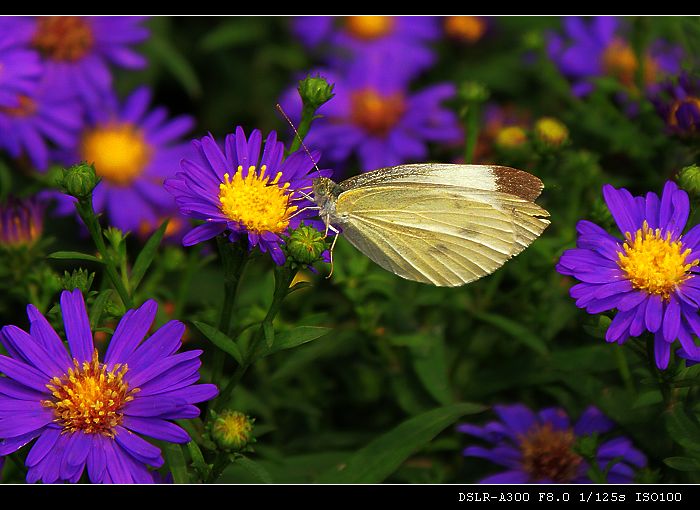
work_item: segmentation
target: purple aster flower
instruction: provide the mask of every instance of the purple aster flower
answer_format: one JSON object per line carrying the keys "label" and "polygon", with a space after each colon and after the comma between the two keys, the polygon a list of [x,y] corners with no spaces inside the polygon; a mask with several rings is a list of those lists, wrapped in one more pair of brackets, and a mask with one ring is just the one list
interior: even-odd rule
{"label": "purple aster flower", "polygon": [[111,89],[112,78],[109,65],[113,64],[122,68],[135,69],[145,67],[146,61],[142,56],[132,50],[131,46],[146,40],[150,32],[142,25],[143,17],[112,16],[88,17],[72,16],[8,17],[5,26],[8,37],[31,46],[40,52],[45,67],[44,74],[44,82],[62,91],[75,94],[88,104],[93,104]]}
{"label": "purple aster flower", "polygon": [[[98,106],[88,109],[89,118],[80,136],[80,141],[59,157],[65,164],[70,165],[84,161],[94,164],[96,174],[103,179],[94,190],[93,204],[97,212],[107,211],[111,224],[125,231],[138,232],[144,225],[157,226],[164,217],[175,213],[176,206],[172,198],[162,187],[164,179],[174,175],[182,158],[192,153],[190,144],[182,141],[182,136],[193,128],[194,120],[189,116],[183,115],[168,120],[166,108],[160,107],[150,110],[151,92],[147,87],[141,87],[135,91],[120,105],[115,96],[111,96]],[[63,200],[59,201],[58,214],[69,214],[74,212],[73,201],[65,195]]]}
{"label": "purple aster flower", "polygon": [[343,67],[348,60],[381,54],[390,59],[397,59],[402,63],[395,70],[408,78],[433,65],[436,56],[426,45],[440,37],[439,17],[429,16],[347,16],[343,17],[315,16],[301,16],[294,19],[293,32],[309,47],[326,46],[331,52],[329,63]]}
{"label": "purple aster flower", "polygon": [[22,45],[18,45],[16,40],[11,37],[11,32],[6,29],[10,20],[6,18],[0,18],[0,108],[15,108],[20,107],[19,96],[31,96],[35,91],[39,82],[42,69],[38,53]]}
{"label": "purple aster flower", "polygon": [[301,222],[322,229],[322,221],[309,219],[316,214],[302,209],[315,205],[299,194],[299,190],[309,191],[314,177],[331,175],[330,169],[317,171],[314,166],[321,152],[313,151],[310,156],[303,150],[296,151],[283,160],[284,144],[277,141],[276,132],[270,131],[261,157],[262,135],[256,128],[247,139],[242,127],[237,127],[235,134],[226,135],[223,151],[211,135],[193,142],[199,158],[182,160],[182,172],[165,182],[165,186],[175,198],[182,214],[191,218],[205,221],[184,236],[183,245],[188,246],[208,240],[228,230],[232,243],[245,238],[250,249],[257,246],[264,252],[269,252],[276,264],[281,265],[286,261],[280,246],[282,237],[291,228],[297,228]]}
{"label": "purple aster flower", "polygon": [[63,149],[74,145],[83,122],[81,104],[76,100],[68,98],[58,89],[44,84],[31,96],[18,95],[18,107],[0,107],[0,149],[5,149],[13,158],[28,157],[32,164],[40,170],[47,170],[50,158],[50,142]]}
{"label": "purple aster flower", "polygon": [[5,204],[0,206],[0,247],[7,247],[30,246],[36,243],[43,233],[43,225],[44,205],[34,197],[20,200],[16,199],[11,199]]}
{"label": "purple aster flower", "polygon": [[681,135],[694,135],[700,128],[700,79],[683,72],[676,80],[666,82],[657,86],[651,91],[650,95],[658,113],[663,118],[671,132]]}
{"label": "purple aster flower", "polygon": [[156,316],[157,304],[151,299],[137,309],[127,311],[117,327],[102,362],[98,359],[82,294],[77,290],[63,291],[60,302],[69,349],[35,306],[27,305],[30,333],[13,326],[5,326],[0,332],[0,340],[10,356],[0,356],[0,370],[6,377],[0,378],[0,456],[12,453],[37,438],[26,458],[27,481],[50,483],[61,481],[77,482],[86,468],[90,480],[95,483],[153,483],[153,475],[146,466],[160,467],[164,463],[160,449],[141,437],[143,435],[167,442],[184,443],[190,440],[189,434],[170,420],[195,418],[201,413],[195,404],[214,398],[219,393],[213,384],[198,384],[201,351],[177,352],[185,326],[179,321],[170,321],[143,341]]}
{"label": "purple aster flower", "polygon": [[[499,419],[482,426],[463,424],[458,426],[458,430],[489,443],[493,447],[475,446],[467,447],[464,451],[465,456],[482,458],[505,467],[506,471],[482,479],[479,483],[588,483],[592,482],[587,473],[590,467],[586,460],[576,451],[576,444],[582,437],[606,433],[612,429],[613,423],[594,407],[589,407],[573,427],[565,411],[557,408],[543,409],[536,414],[524,405],[518,404],[493,407]],[[598,468],[607,474],[607,483],[632,483],[636,469],[646,466],[646,458],[627,438],[621,437],[599,443],[595,456]]]}
{"label": "purple aster flower", "polygon": [[573,277],[581,282],[571,288],[570,294],[576,301],[577,306],[595,314],[610,310],[618,310],[606,333],[606,341],[623,344],[628,337],[636,337],[647,331],[653,333],[656,363],[661,370],[668,366],[672,343],[678,340],[685,351],[691,356],[700,354],[692,338],[693,334],[700,335],[700,280],[697,276],[700,257],[700,225],[683,234],[690,211],[688,194],[669,180],[665,185],[661,198],[651,191],[644,196],[633,197],[625,188],[617,189],[608,184],[602,188],[605,201],[623,237],[615,237],[591,222],[583,220],[577,224],[578,237],[577,248],[568,250],[563,253],[556,268],[559,273]]}
{"label": "purple aster flower", "polygon": [[[578,96],[584,96],[593,90],[593,78],[608,76],[616,78],[621,84],[630,90],[635,89],[635,75],[639,64],[634,51],[621,33],[623,28],[618,18],[611,16],[593,18],[589,23],[580,17],[565,17],[563,22],[566,35],[550,34],[548,40],[548,53],[564,75],[573,81],[573,93]],[[644,59],[644,83],[648,85],[658,82],[666,75],[677,73],[680,69],[680,61],[682,57],[681,47],[671,46],[660,40],[652,44]]]}
{"label": "purple aster flower", "polygon": [[[353,154],[357,155],[364,171],[414,161],[425,160],[428,155],[427,142],[454,143],[462,140],[462,130],[456,114],[442,106],[443,102],[454,97],[456,92],[454,85],[450,83],[442,83],[430,86],[418,92],[409,92],[406,80],[395,70],[402,65],[400,61],[388,59],[378,55],[356,61],[344,76],[329,72],[320,72],[330,83],[334,83],[334,98],[319,108],[318,113],[321,117],[314,122],[306,139],[307,144],[317,147],[334,162],[344,162]],[[301,101],[294,89],[286,94],[282,101],[290,115],[299,118],[301,111]]]}

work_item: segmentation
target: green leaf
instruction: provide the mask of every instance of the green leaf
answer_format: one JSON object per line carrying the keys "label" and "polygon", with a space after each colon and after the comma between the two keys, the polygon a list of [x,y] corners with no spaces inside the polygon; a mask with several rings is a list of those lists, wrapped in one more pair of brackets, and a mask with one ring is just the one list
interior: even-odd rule
{"label": "green leaf", "polygon": [[300,326],[293,329],[277,333],[274,341],[274,345],[263,350],[260,356],[266,356],[282,350],[294,348],[322,337],[330,332],[332,328],[313,326]]}
{"label": "green leaf", "polygon": [[247,20],[243,23],[239,20],[222,24],[207,33],[200,43],[201,48],[205,51],[215,51],[223,49],[228,49],[254,42],[264,37],[263,26],[253,20]]}
{"label": "green leaf", "polygon": [[696,459],[685,457],[671,457],[663,459],[663,462],[668,466],[678,471],[691,472],[696,471],[700,471],[700,461]]}
{"label": "green leaf", "polygon": [[184,454],[180,445],[171,443],[164,443],[163,448],[165,459],[176,484],[186,484],[190,483],[189,475]]}
{"label": "green leaf", "polygon": [[412,360],[414,369],[424,387],[439,404],[446,405],[450,404],[453,400],[449,382],[448,370],[444,339],[440,336],[436,335],[435,337],[427,339],[428,341],[422,344],[411,348]]}
{"label": "green leaf", "polygon": [[274,327],[271,321],[264,320],[262,324],[264,336],[266,343],[267,347],[271,350],[273,346],[275,340],[275,336]]}
{"label": "green leaf", "polygon": [[97,263],[104,264],[104,261],[92,255],[74,251],[58,251],[52,253],[48,255],[48,258],[54,259],[65,260],[83,260]]}
{"label": "green leaf", "polygon": [[677,404],[665,413],[665,423],[670,436],[675,442],[687,449],[700,455],[700,427],[697,422],[688,415],[682,405]]}
{"label": "green leaf", "polygon": [[132,291],[136,289],[153,261],[157,251],[168,225],[168,220],[166,219],[154,233],[150,237],[136,259],[131,272],[130,283]]}
{"label": "green leaf", "polygon": [[207,480],[211,471],[211,466],[207,464],[199,447],[195,441],[191,441],[187,443],[188,450],[191,458],[193,466],[199,475],[201,479]]}
{"label": "green leaf", "polygon": [[405,460],[423,448],[437,435],[464,415],[478,413],[484,410],[484,406],[471,403],[460,403],[434,409],[411,418],[371,442],[348,458],[346,462],[322,475],[316,481],[320,483],[362,483],[373,484],[381,482],[398,469]]}
{"label": "green leaf", "polygon": [[205,323],[196,321],[193,321],[193,325],[215,345],[220,349],[232,356],[239,364],[243,364],[244,359],[239,347],[233,340],[216,328]]}
{"label": "green leaf", "polygon": [[510,335],[514,339],[539,354],[544,355],[548,354],[548,348],[544,341],[537,335],[533,333],[528,329],[517,322],[500,315],[483,312],[473,312],[474,317],[495,327]]}
{"label": "green leaf", "polygon": [[259,483],[263,483],[268,484],[273,482],[271,475],[260,463],[241,455],[236,458],[235,463],[240,466],[246,471],[253,476],[254,479]]}
{"label": "green leaf", "polygon": [[90,325],[93,332],[97,328],[100,323],[101,317],[104,309],[107,303],[110,298],[112,293],[112,289],[106,289],[101,292],[95,300],[90,310]]}
{"label": "green leaf", "polygon": [[179,82],[188,93],[191,96],[195,97],[201,95],[201,85],[192,66],[178,49],[171,44],[166,38],[155,35],[149,42],[154,59],[162,63],[167,69]]}
{"label": "green leaf", "polygon": [[0,201],[4,201],[12,187],[12,173],[9,167],[4,161],[0,160]]}

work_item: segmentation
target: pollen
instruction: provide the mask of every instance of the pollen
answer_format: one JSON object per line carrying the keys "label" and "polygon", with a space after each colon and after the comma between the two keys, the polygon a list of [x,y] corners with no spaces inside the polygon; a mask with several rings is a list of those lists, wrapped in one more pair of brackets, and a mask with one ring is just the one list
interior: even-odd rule
{"label": "pollen", "polygon": [[96,349],[92,360],[81,363],[74,359],[74,367],[61,377],[54,377],[47,385],[54,398],[42,402],[42,405],[53,409],[56,423],[67,433],[80,431],[87,434],[100,434],[107,437],[115,437],[115,428],[123,422],[123,408],[126,403],[134,399],[133,395],[140,390],[136,388],[130,389],[124,377],[128,369],[127,365],[116,364],[111,370],[99,362]]}
{"label": "pollen", "polygon": [[404,97],[400,94],[394,94],[387,96],[383,96],[370,89],[353,92],[351,96],[351,120],[353,123],[369,133],[376,136],[386,136],[390,131],[398,122],[403,115],[406,109]]}
{"label": "pollen", "polygon": [[370,40],[377,39],[391,33],[394,27],[395,20],[390,16],[349,16],[346,20],[346,27],[350,34],[359,39],[366,40]]}
{"label": "pollen", "polygon": [[691,277],[690,271],[692,267],[698,264],[698,260],[688,263],[686,262],[691,252],[690,248],[684,250],[681,240],[673,240],[670,231],[664,237],[660,229],[651,230],[645,220],[642,228],[633,235],[629,232],[625,234],[626,240],[623,246],[623,252],[619,252],[618,264],[632,284],[634,288],[653,294],[660,295],[663,299],[668,300],[671,294],[682,282]]}
{"label": "pollen", "polygon": [[273,178],[268,174],[266,165],[262,165],[258,173],[255,166],[250,166],[245,174],[242,166],[238,166],[236,173],[231,177],[227,172],[224,176],[225,181],[219,185],[220,190],[219,195],[221,211],[232,221],[238,222],[248,230],[255,233],[271,232],[280,234],[287,229],[293,212],[298,208],[290,204],[289,183],[279,184],[282,175],[279,171]]}
{"label": "pollen", "polygon": [[79,60],[85,56],[94,45],[94,34],[89,22],[78,16],[48,16],[38,18],[36,32],[32,41],[33,45],[43,54],[51,60],[72,62]]}
{"label": "pollen", "polygon": [[129,123],[112,123],[96,127],[84,134],[81,146],[81,156],[83,160],[94,164],[95,170],[98,175],[112,184],[119,186],[128,186],[138,177],[142,174],[151,158],[152,150],[150,145],[145,139],[141,130]]}
{"label": "pollen", "polygon": [[573,450],[575,435],[571,429],[561,430],[554,430],[550,422],[539,426],[534,427],[520,439],[520,449],[522,456],[522,469],[530,475],[531,480],[550,480],[556,483],[569,483],[578,475],[579,468],[584,460]]}
{"label": "pollen", "polygon": [[[606,74],[619,80],[625,87],[634,88],[635,84],[635,77],[639,63],[633,49],[624,41],[620,39],[614,39],[603,52],[602,59],[602,65]],[[653,83],[657,80],[658,66],[655,60],[647,54],[644,59],[644,82],[647,84]]]}

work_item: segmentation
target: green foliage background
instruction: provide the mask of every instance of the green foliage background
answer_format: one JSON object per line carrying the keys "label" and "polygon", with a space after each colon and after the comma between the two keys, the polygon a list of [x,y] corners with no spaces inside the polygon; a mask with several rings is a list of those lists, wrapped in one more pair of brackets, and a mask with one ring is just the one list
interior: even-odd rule
{"label": "green foliage background", "polygon": [[[493,404],[522,402],[535,409],[558,404],[575,417],[593,403],[620,425],[613,433],[627,435],[649,456],[650,469],[642,475],[642,481],[693,482],[700,480],[700,430],[696,419],[698,370],[673,364],[662,380],[678,397],[670,408],[663,401],[658,382],[633,340],[623,346],[605,344],[606,319],[577,309],[567,290],[574,283],[553,269],[563,250],[574,246],[576,221],[586,218],[611,227],[600,197],[602,183],[626,187],[634,194],[657,191],[683,167],[696,162],[698,142],[670,137],[649,102],[640,99],[638,116],[630,120],[615,97],[619,85],[605,79],[585,101],[572,97],[569,85],[544,54],[544,34],[561,26],[556,17],[495,18],[493,33],[475,45],[458,45],[446,39],[435,44],[439,63],[416,82],[415,87],[444,80],[478,82],[489,90],[493,101],[516,104],[534,117],[551,116],[560,119],[570,130],[570,142],[560,149],[546,148],[532,141],[521,151],[494,153],[492,162],[517,166],[538,175],[546,185],[539,203],[551,213],[552,224],[532,246],[493,275],[461,288],[443,289],[405,281],[377,267],[341,238],[336,246],[334,275],[305,273],[312,284],[289,295],[275,323],[275,335],[301,345],[272,353],[253,365],[236,389],[230,406],[256,418],[253,451],[224,471],[219,482],[473,482],[498,470],[495,465],[460,455],[470,440],[453,429],[460,420],[481,423],[494,417],[486,408]],[[151,65],[140,73],[117,73],[117,87],[123,94],[146,82],[155,88],[156,102],[167,105],[172,113],[189,113],[197,118],[196,136],[231,133],[236,125],[290,134],[274,107],[281,94],[318,61],[290,34],[288,17],[161,17],[148,21],[154,35],[143,47]],[[215,349],[192,323],[216,324],[222,301],[221,270],[213,244],[208,249],[165,246],[159,250],[135,297],[139,303],[149,298],[174,304],[174,317],[188,322],[189,347],[203,346],[208,357]],[[26,325],[23,308],[31,300],[50,313],[58,326],[55,304],[62,283],[53,274],[83,266],[97,273],[93,291],[110,287],[97,265],[79,261],[47,260],[41,265],[24,267],[21,259],[1,268],[0,324]],[[267,312],[274,286],[271,260],[258,254],[247,266],[234,314],[235,341],[245,343]],[[661,36],[684,46],[686,53],[696,56],[700,43],[697,17],[631,19],[633,33],[649,41]],[[65,250],[91,251],[91,243],[80,235],[72,219],[48,221],[44,253]],[[12,161],[2,160],[3,193],[27,194],[44,185],[14,170]],[[121,312],[112,295],[97,325],[109,329]],[[433,160],[450,161],[460,157],[463,147],[434,147]],[[185,448],[168,456],[189,466],[197,454]],[[132,260],[144,244],[130,236],[126,243]],[[5,480],[22,477],[12,464],[5,470]],[[225,370],[230,376],[237,363],[230,357]],[[352,162],[350,172],[365,171]],[[168,318],[161,307],[160,323]]]}

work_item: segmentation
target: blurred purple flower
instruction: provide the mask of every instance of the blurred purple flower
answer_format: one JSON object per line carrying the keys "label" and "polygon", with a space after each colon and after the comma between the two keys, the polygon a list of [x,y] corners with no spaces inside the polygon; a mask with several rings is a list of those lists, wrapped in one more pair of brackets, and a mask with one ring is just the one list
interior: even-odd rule
{"label": "blurred purple flower", "polygon": [[149,38],[149,30],[142,26],[144,17],[112,16],[84,17],[80,16],[41,16],[36,17],[7,17],[2,20],[2,27],[7,37],[40,51],[44,66],[43,79],[45,83],[64,92],[74,94],[88,104],[94,104],[110,91],[112,82],[110,64],[129,69],[145,68],[146,60],[130,47]]}
{"label": "blurred purple flower", "polygon": [[408,79],[429,67],[435,62],[435,55],[426,45],[440,37],[440,18],[433,16],[301,16],[293,20],[293,31],[305,45],[311,47],[324,46],[329,55],[328,63],[341,69],[350,61],[374,55],[384,55],[386,59],[398,60],[402,64],[395,69]]}
{"label": "blurred purple flower", "polygon": [[[494,406],[499,419],[482,426],[462,424],[456,430],[478,438],[490,444],[492,448],[480,446],[469,446],[464,451],[465,456],[482,458],[505,467],[506,471],[482,479],[479,483],[503,483],[507,484],[542,483],[592,483],[588,473],[590,466],[576,450],[577,442],[588,435],[608,433],[614,424],[593,406],[588,408],[573,427],[565,411],[557,408],[548,408],[535,413],[522,404]],[[595,455],[599,470],[607,471],[607,483],[632,483],[636,469],[646,466],[646,457],[634,447],[628,438],[619,437],[599,443]]]}
{"label": "blurred purple flower", "polygon": [[698,277],[700,256],[700,224],[683,233],[690,211],[688,194],[669,180],[665,185],[662,196],[650,192],[643,196],[633,197],[625,188],[617,189],[608,184],[603,187],[603,195],[614,220],[623,235],[623,239],[612,236],[602,228],[586,220],[579,221],[577,248],[565,250],[555,268],[559,273],[573,277],[581,282],[571,288],[570,294],[576,301],[577,306],[595,314],[614,309],[618,310],[606,333],[606,341],[623,344],[629,337],[637,337],[645,331],[653,332],[656,364],[662,370],[668,366],[672,343],[678,340],[688,356],[700,356],[700,350],[694,343],[692,335],[700,335],[700,281]]}
{"label": "blurred purple flower", "polygon": [[43,171],[47,169],[50,161],[50,141],[60,148],[67,148],[75,144],[83,122],[83,112],[80,103],[74,99],[67,98],[61,90],[42,83],[38,90],[30,95],[19,94],[17,107],[0,107],[0,148],[5,150],[14,158],[27,157],[36,168]]}
{"label": "blurred purple flower", "polygon": [[[315,121],[304,142],[320,149],[332,161],[338,163],[345,161],[356,154],[364,171],[414,161],[424,160],[428,155],[427,142],[456,143],[462,140],[462,131],[457,115],[442,105],[444,101],[451,99],[457,94],[453,83],[440,83],[416,92],[409,91],[406,80],[395,70],[402,65],[400,61],[388,59],[378,55],[356,61],[342,74],[327,71],[317,71],[331,83],[335,83],[335,97],[319,108],[318,113],[321,117]],[[282,103],[290,115],[298,120],[301,113],[301,101],[296,90],[290,90],[282,99]]]}
{"label": "blurred purple flower", "polygon": [[653,104],[671,132],[681,135],[692,135],[697,133],[700,128],[700,79],[684,72],[674,81],[669,80],[654,87],[650,94]]}
{"label": "blurred purple flower", "polygon": [[283,242],[282,236],[291,228],[297,228],[301,222],[322,229],[322,222],[311,220],[316,214],[310,211],[299,212],[304,208],[313,204],[297,194],[297,190],[310,190],[313,178],[331,175],[331,170],[315,171],[314,165],[321,155],[318,151],[311,152],[311,157],[302,149],[284,158],[284,144],[277,141],[276,132],[270,131],[261,156],[262,134],[256,128],[247,139],[242,127],[237,127],[235,134],[226,135],[223,151],[211,135],[195,141],[196,157],[184,159],[181,164],[182,171],[166,181],[165,188],[174,196],[182,215],[205,222],[184,235],[183,244],[189,246],[206,241],[226,231],[231,242],[244,241],[250,249],[257,246],[264,252],[268,252],[276,264],[283,265],[286,257],[280,247]]}
{"label": "blurred purple flower", "polygon": [[24,45],[20,44],[12,36],[12,32],[8,29],[11,22],[11,18],[0,18],[0,108],[16,108],[20,106],[20,96],[30,96],[34,94],[38,85],[42,70],[39,54]]}
{"label": "blurred purple flower", "polygon": [[[565,36],[554,33],[549,34],[547,45],[548,54],[563,74],[573,82],[572,91],[575,96],[583,96],[588,94],[594,89],[594,78],[609,76],[615,78],[628,90],[635,90],[635,77],[639,63],[634,51],[622,34],[623,28],[618,18],[611,16],[595,17],[589,22],[580,17],[565,17],[563,21]],[[647,86],[662,80],[664,76],[676,74],[680,69],[682,49],[659,40],[652,44],[644,59],[644,82]]]}
{"label": "blurred purple flower", "polygon": [[[107,211],[111,224],[125,231],[138,232],[145,224],[155,228],[166,217],[176,212],[176,206],[172,198],[162,186],[164,179],[174,175],[178,168],[180,160],[192,153],[191,145],[183,141],[182,137],[193,128],[194,119],[184,114],[169,120],[165,107],[159,107],[149,110],[152,94],[148,87],[141,87],[132,93],[121,105],[115,96],[110,95],[98,106],[88,109],[88,121],[83,130],[79,142],[58,156],[65,164],[70,165],[83,161],[94,164],[96,173],[102,180],[94,190],[93,204],[97,212]],[[72,199],[64,195],[57,210],[57,214],[69,214],[74,212]]]}

